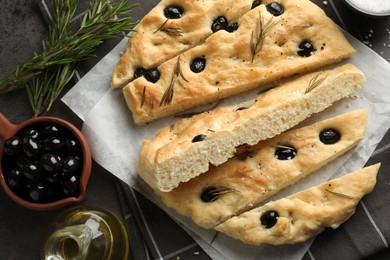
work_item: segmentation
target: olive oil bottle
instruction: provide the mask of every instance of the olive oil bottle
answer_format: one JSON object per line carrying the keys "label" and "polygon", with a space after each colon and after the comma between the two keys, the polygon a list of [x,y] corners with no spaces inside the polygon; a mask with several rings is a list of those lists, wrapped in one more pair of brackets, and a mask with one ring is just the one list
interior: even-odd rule
{"label": "olive oil bottle", "polygon": [[127,259],[129,252],[129,242],[126,230],[120,220],[107,210],[89,206],[79,206],[65,211],[56,218],[52,223],[41,251],[42,259],[49,260],[61,260],[72,259],[77,260],[88,259],[116,260]]}

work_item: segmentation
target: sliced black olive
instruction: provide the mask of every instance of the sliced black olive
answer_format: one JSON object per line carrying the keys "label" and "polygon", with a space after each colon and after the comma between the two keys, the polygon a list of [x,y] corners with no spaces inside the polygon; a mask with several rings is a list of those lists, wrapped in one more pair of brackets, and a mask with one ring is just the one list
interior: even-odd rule
{"label": "sliced black olive", "polygon": [[165,8],[164,9],[164,16],[169,19],[179,19],[183,16],[184,12],[184,11],[181,7],[171,5],[173,6],[169,6]]}
{"label": "sliced black olive", "polygon": [[312,56],[315,50],[314,45],[309,41],[303,41],[299,44],[297,54],[302,57],[307,57]]}
{"label": "sliced black olive", "polygon": [[276,2],[272,2],[272,3],[266,5],[266,7],[267,11],[273,15],[274,16],[279,16],[283,14],[284,13],[284,9],[282,5]]}
{"label": "sliced black olive", "polygon": [[225,30],[228,26],[228,20],[223,16],[218,16],[213,22],[211,28],[212,31],[215,32],[219,30]]}
{"label": "sliced black olive", "polygon": [[261,218],[260,219],[261,223],[264,227],[268,229],[273,227],[276,224],[279,217],[278,213],[275,211],[271,210],[262,214]]}
{"label": "sliced black olive", "polygon": [[251,8],[252,9],[256,8],[257,6],[261,5],[261,0],[257,0],[253,1]]}
{"label": "sliced black olive", "polygon": [[19,154],[22,150],[22,142],[21,138],[15,136],[6,140],[4,144],[4,153],[11,156]]}
{"label": "sliced black olive", "polygon": [[204,58],[196,58],[191,62],[190,67],[191,71],[193,71],[195,73],[199,73],[205,69],[206,63],[206,59]]}
{"label": "sliced black olive", "polygon": [[326,129],[322,131],[321,130],[319,137],[321,142],[327,145],[332,144],[334,144],[338,142],[341,138],[341,133],[334,129]]}
{"label": "sliced black olive", "polygon": [[237,30],[239,26],[237,22],[235,22],[227,26],[227,28],[225,30],[231,33],[232,32],[236,31]]}
{"label": "sliced black olive", "polygon": [[218,195],[216,193],[217,189],[214,187],[210,187],[203,190],[203,191],[201,195],[201,200],[204,202],[210,202],[215,201]]}
{"label": "sliced black olive", "polygon": [[156,67],[155,69],[151,69],[147,70],[144,72],[144,76],[149,82],[156,83],[160,78],[160,73],[158,69]]}
{"label": "sliced black olive", "polygon": [[144,75],[146,70],[143,68],[137,68],[134,73],[134,78],[138,78]]}
{"label": "sliced black olive", "polygon": [[203,141],[206,139],[207,135],[203,134],[202,134],[195,136],[192,140],[193,143]]}
{"label": "sliced black olive", "polygon": [[297,151],[295,148],[291,147],[278,147],[275,152],[275,158],[279,160],[291,160],[296,156],[297,152]]}

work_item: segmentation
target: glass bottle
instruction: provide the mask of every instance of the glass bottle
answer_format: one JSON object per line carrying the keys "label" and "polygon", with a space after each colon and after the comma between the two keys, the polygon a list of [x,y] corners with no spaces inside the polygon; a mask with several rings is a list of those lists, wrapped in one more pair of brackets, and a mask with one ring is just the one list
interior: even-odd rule
{"label": "glass bottle", "polygon": [[122,223],[113,214],[106,210],[90,206],[79,206],[67,210],[54,219],[50,227],[44,244],[41,251],[42,259],[49,260],[64,260],[68,259],[77,260],[88,259],[114,260],[127,259],[129,252],[129,242],[126,230]]}

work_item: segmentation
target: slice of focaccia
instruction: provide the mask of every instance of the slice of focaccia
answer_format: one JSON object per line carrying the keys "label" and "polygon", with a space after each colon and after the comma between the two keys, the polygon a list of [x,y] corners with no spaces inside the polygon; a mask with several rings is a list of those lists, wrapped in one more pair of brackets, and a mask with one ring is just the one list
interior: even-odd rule
{"label": "slice of focaccia", "polygon": [[371,192],[376,184],[376,177],[380,164],[376,164],[325,183],[276,201],[268,203],[263,206],[244,213],[238,216],[232,218],[217,226],[216,230],[222,232],[247,244],[258,245],[265,243],[277,245],[282,244],[290,244],[302,242],[318,234],[328,227],[336,229],[354,214],[356,206],[363,196]]}
{"label": "slice of focaccia", "polygon": [[152,73],[155,68],[165,61],[170,59],[202,42],[217,29],[235,30],[238,19],[245,13],[251,9],[254,0],[208,0],[204,1],[196,0],[162,0],[159,4],[150,11],[140,22],[128,42],[126,50],[116,67],[112,76],[112,87],[122,87],[136,77],[142,69],[146,73]]}
{"label": "slice of focaccia", "polygon": [[132,112],[135,123],[144,124],[153,120],[180,112],[255,88],[263,87],[280,79],[338,62],[354,53],[354,48],[349,44],[340,30],[325,14],[323,10],[308,0],[280,0],[276,2],[267,1],[243,15],[238,22],[238,29],[232,32],[221,30],[209,36],[203,44],[198,45],[163,63],[157,68],[152,77],[147,73],[128,84],[123,90],[126,102]]}
{"label": "slice of focaccia", "polygon": [[365,132],[367,117],[367,110],[357,110],[308,126],[288,131],[272,138],[260,142],[253,146],[244,146],[239,148],[235,157],[216,167],[212,167],[209,171],[179,186],[170,192],[162,192],[157,189],[157,193],[168,207],[174,208],[180,214],[191,217],[196,224],[205,228],[211,228],[232,217],[253,208],[282,189],[294,183],[322,167],[358,144],[363,137]]}
{"label": "slice of focaccia", "polygon": [[165,191],[170,191],[181,183],[189,180],[207,171],[210,164],[215,165],[221,164],[234,156],[237,147],[245,144],[254,145],[260,141],[274,136],[294,126],[314,113],[320,112],[336,101],[349,95],[364,84],[365,78],[364,74],[353,65],[348,64],[331,70],[309,74],[275,88],[265,93],[258,98],[245,104],[234,106],[221,107],[192,117],[182,119],[172,126],[161,129],[152,140],[147,140],[143,143],[136,166],[138,174],[152,187]]}

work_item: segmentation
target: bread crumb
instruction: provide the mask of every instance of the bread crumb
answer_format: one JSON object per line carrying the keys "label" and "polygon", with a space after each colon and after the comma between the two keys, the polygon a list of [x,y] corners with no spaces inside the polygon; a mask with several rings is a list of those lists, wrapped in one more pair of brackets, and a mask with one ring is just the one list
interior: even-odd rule
{"label": "bread crumb", "polygon": [[198,255],[201,254],[197,251],[196,250],[193,254],[196,255]]}

